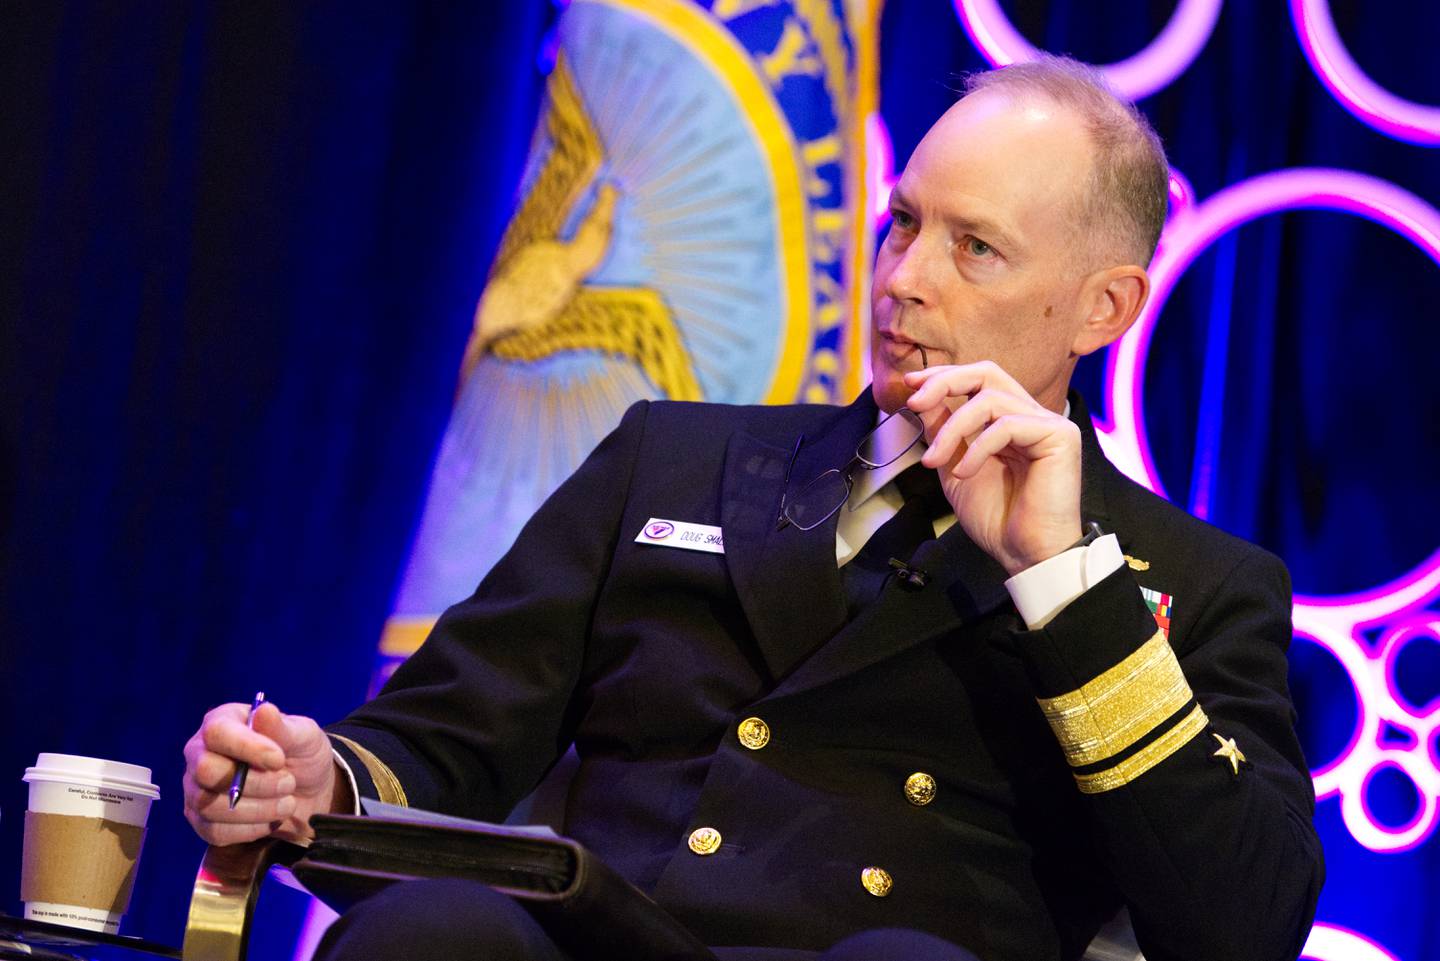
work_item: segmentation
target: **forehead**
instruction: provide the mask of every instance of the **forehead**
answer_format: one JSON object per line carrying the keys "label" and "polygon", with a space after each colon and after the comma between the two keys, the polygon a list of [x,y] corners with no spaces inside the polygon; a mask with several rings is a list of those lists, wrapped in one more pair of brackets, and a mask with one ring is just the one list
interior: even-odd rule
{"label": "forehead", "polygon": [[903,198],[947,219],[995,223],[1027,244],[1068,240],[1068,231],[1085,190],[1091,162],[1089,139],[1079,118],[1065,108],[1042,99],[1019,99],[994,91],[981,91],[958,102],[930,129],[912,155],[898,184]]}

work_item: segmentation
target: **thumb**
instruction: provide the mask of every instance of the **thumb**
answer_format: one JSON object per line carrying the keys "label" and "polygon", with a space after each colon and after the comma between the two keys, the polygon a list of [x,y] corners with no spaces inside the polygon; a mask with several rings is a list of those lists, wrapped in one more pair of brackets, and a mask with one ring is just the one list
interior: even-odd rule
{"label": "thumb", "polygon": [[286,715],[272,702],[265,702],[256,712],[253,723],[254,730],[274,740],[288,758],[313,754],[315,737],[319,730],[317,725],[308,718],[297,715]]}

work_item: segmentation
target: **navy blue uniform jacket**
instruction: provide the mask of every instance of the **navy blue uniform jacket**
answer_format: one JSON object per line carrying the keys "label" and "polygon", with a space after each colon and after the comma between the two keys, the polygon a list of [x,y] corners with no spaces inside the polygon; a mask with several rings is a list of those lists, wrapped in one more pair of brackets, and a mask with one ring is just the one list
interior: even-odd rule
{"label": "navy blue uniform jacket", "polygon": [[[1294,732],[1285,654],[1291,636],[1289,575],[1274,556],[1205,525],[1129,481],[1103,459],[1082,402],[1072,393],[1072,415],[1084,430],[1082,516],[1115,533],[1133,562],[1084,593],[1041,631],[1027,631],[1004,588],[1004,572],[954,526],[915,557],[932,578],[920,591],[895,584],[849,624],[835,560],[835,520],[807,533],[775,524],[796,438],[806,438],[790,470],[791,488],[848,459],[877,416],[868,390],[850,407],[640,403],[540,510],[472,597],[451,608],[376,699],[330,729],[366,795],[480,819],[501,820],[573,743],[579,758],[561,825],[712,944],[822,948],[859,929],[890,926],[924,929],[991,959],[1076,959],[1101,923],[1127,903],[1147,958],[1275,961],[1298,956],[1323,878],[1310,779]],[[634,542],[651,517],[722,527],[723,555]],[[772,736],[758,751],[742,745],[736,727],[748,717],[760,717]],[[906,798],[905,780],[917,771],[934,778],[934,799],[921,806]],[[1141,587],[1169,595],[1168,645],[1164,641]],[[1157,707],[1171,648],[1184,674],[1168,708]],[[700,826],[720,832],[719,848],[701,857],[686,842]],[[874,896],[860,879],[873,866],[894,880],[887,897]],[[1231,738],[1245,763],[1215,754]]]}

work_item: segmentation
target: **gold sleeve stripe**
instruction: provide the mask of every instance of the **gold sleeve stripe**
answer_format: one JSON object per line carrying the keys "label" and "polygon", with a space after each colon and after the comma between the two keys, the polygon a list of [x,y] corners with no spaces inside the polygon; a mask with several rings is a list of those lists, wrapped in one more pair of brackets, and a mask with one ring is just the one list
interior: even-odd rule
{"label": "gold sleeve stripe", "polygon": [[408,807],[408,799],[401,784],[389,767],[374,754],[353,740],[339,735],[330,735],[345,745],[361,760],[375,785],[381,802]]}
{"label": "gold sleeve stripe", "polygon": [[1178,750],[1206,728],[1210,721],[1198,704],[1189,715],[1152,743],[1111,768],[1091,774],[1076,775],[1076,781],[1082,793],[1095,794],[1115,789],[1133,781]]}
{"label": "gold sleeve stripe", "polygon": [[1105,760],[1130,747],[1179,710],[1191,699],[1192,692],[1164,635],[1159,631],[1133,654],[1076,691],[1052,698],[1038,701],[1071,767],[1081,767]]}

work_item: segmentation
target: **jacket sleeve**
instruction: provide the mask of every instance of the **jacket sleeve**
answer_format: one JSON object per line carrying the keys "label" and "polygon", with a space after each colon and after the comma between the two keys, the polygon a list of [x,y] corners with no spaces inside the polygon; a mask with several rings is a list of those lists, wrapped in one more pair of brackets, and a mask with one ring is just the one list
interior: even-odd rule
{"label": "jacket sleeve", "polygon": [[326,730],[355,775],[361,796],[474,818],[499,820],[540,780],[573,740],[575,713],[574,694],[583,671],[591,617],[617,543],[625,496],[643,435],[648,404],[632,405],[618,426],[525,525],[512,548],[485,577],[473,596],[445,611],[420,649],[401,665],[376,698]]}
{"label": "jacket sleeve", "polygon": [[1245,551],[1203,605],[1186,638],[1176,638],[1179,657],[1157,625],[1129,570],[1122,567],[1067,607],[1043,629],[1022,634],[1021,643],[1041,707],[1056,736],[1089,812],[1096,858],[1116,882],[1130,907],[1139,945],[1149,961],[1199,961],[1205,959],[1272,961],[1297,958],[1310,927],[1324,874],[1321,848],[1313,826],[1314,791],[1294,729],[1294,711],[1288,695],[1286,651],[1291,637],[1289,577],[1282,564],[1271,555],[1252,549]]}

